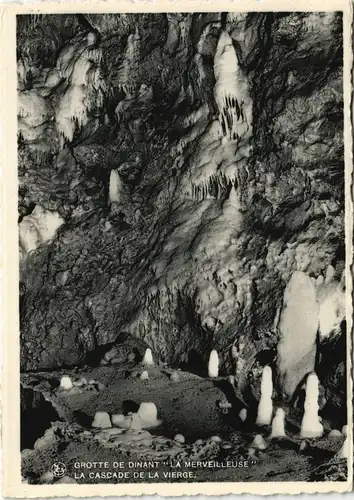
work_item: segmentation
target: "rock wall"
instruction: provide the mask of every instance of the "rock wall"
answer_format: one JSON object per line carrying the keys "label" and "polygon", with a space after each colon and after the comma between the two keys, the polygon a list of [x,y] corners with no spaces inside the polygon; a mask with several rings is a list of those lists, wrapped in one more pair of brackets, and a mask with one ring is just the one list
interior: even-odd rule
{"label": "rock wall", "polygon": [[[123,329],[145,340],[165,362],[185,365],[196,354],[206,362],[213,347],[218,351],[222,368],[229,371],[237,360],[239,379],[245,380],[263,350],[275,350],[284,291],[293,273],[300,272],[319,284],[330,265],[334,280],[339,284],[344,266],[343,169],[342,23],[340,13],[223,13],[23,16],[18,21],[19,157],[19,213],[20,229],[34,212],[55,213],[62,223],[53,236],[24,247],[21,265],[21,363],[23,371],[83,364],[87,354],[104,344],[112,343]],[[238,360],[229,357],[232,345]],[[332,336],[327,321],[325,337]]]}

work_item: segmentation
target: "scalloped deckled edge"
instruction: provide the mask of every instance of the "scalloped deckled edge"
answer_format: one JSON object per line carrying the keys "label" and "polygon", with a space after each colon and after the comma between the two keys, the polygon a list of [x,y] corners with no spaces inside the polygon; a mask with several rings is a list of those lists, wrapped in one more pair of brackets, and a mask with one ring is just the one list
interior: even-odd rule
{"label": "scalloped deckled edge", "polygon": [[203,483],[108,484],[86,485],[29,485],[21,483],[20,464],[19,359],[18,263],[17,202],[17,175],[16,50],[15,15],[28,13],[123,12],[155,12],[256,11],[288,11],[325,11],[332,10],[343,11],[344,37],[344,107],[345,177],[346,271],[347,285],[346,290],[348,353],[347,359],[348,429],[353,435],[352,396],[352,343],[353,311],[352,304],[353,288],[352,284],[353,256],[353,175],[352,166],[353,150],[352,123],[354,112],[354,101],[352,93],[351,72],[353,65],[352,35],[353,15],[351,2],[342,0],[299,0],[295,3],[291,0],[240,0],[219,2],[215,0],[139,0],[102,1],[94,0],[32,3],[26,2],[14,2],[10,5],[8,0],[3,0],[4,4],[0,9],[0,107],[2,143],[1,154],[1,223],[1,276],[2,294],[1,299],[2,355],[2,442],[3,494],[8,497],[27,498],[72,496],[77,497],[139,496],[156,494],[171,497],[200,495],[215,496],[246,493],[260,495],[344,492],[352,491],[353,463],[353,445],[351,439],[351,451],[348,463],[348,481],[315,483],[301,482]]}

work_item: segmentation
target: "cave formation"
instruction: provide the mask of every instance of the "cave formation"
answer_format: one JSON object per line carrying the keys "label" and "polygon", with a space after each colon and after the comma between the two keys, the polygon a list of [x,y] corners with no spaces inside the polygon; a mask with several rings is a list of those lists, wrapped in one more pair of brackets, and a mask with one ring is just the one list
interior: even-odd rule
{"label": "cave formation", "polygon": [[21,371],[26,374],[84,367],[107,350],[128,339],[143,357],[145,345],[152,350],[155,362],[202,373],[214,348],[219,355],[220,375],[234,374],[242,398],[258,398],[263,367],[271,364],[277,397],[294,404],[301,399],[307,374],[316,370],[328,413],[339,425],[346,423],[344,269],[344,190],[342,14],[338,13],[211,13],[38,15],[17,17],[18,139],[21,347]]}

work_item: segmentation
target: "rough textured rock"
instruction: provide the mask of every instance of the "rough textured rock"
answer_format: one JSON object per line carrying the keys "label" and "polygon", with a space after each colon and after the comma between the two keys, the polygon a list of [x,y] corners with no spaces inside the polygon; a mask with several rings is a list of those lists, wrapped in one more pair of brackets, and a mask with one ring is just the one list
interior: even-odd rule
{"label": "rough textured rock", "polygon": [[42,437],[47,430],[50,429],[51,423],[61,419],[51,403],[45,399],[41,392],[32,389],[21,385],[20,395],[21,405],[21,450],[32,448],[37,440]]}
{"label": "rough textured rock", "polygon": [[[339,284],[344,263],[343,147],[341,14],[327,13],[158,14],[23,16],[18,18],[19,164],[19,227],[37,212],[56,214],[62,223],[53,236],[26,246],[21,263],[21,369],[34,370],[78,365],[103,346],[114,343],[122,330],[144,340],[163,362],[206,366],[211,349],[219,351],[220,371],[232,368],[241,389],[246,386],[249,374],[257,377],[265,363],[257,355],[274,351],[279,336],[278,323],[285,288],[294,272],[301,272],[320,283],[330,265]],[[321,319],[321,329],[328,342],[332,335],[331,326]],[[237,360],[229,357],[232,344],[237,348]]]}

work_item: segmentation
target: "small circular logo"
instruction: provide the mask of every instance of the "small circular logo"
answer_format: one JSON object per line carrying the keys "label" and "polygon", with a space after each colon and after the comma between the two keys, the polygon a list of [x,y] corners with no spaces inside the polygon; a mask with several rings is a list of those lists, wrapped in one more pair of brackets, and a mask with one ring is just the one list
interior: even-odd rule
{"label": "small circular logo", "polygon": [[51,470],[54,477],[59,478],[63,477],[66,473],[66,465],[60,462],[57,462],[52,465]]}

